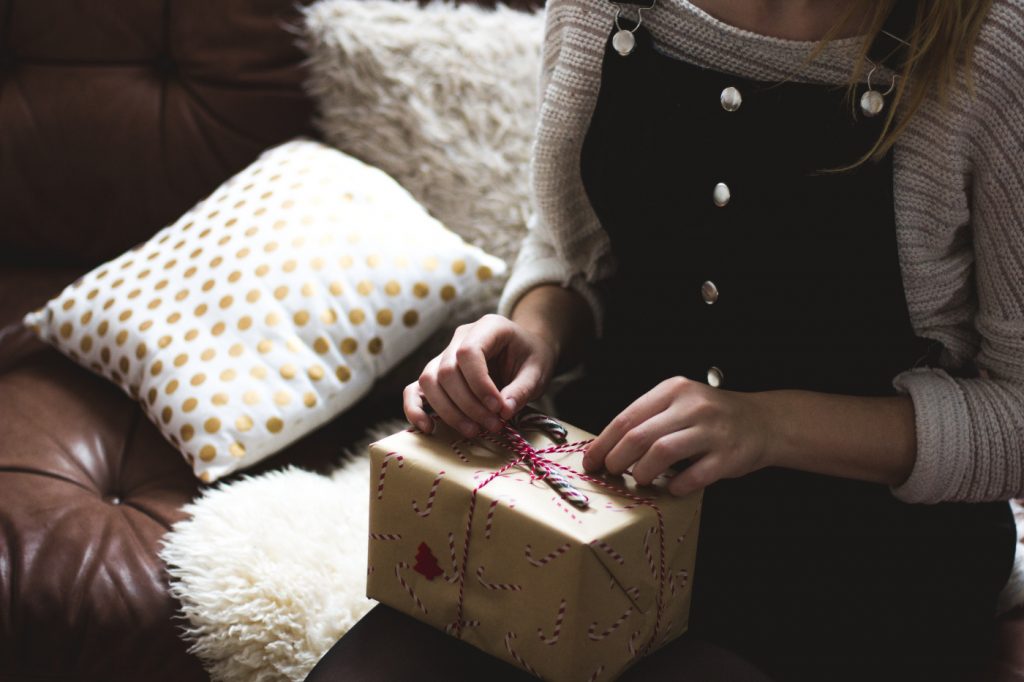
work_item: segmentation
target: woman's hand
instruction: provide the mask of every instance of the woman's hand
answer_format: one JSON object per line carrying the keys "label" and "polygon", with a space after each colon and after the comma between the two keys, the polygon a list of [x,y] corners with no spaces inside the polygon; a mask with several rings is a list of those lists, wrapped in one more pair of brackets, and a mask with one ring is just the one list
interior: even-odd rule
{"label": "woman's hand", "polygon": [[404,389],[403,408],[408,421],[427,434],[433,430],[433,422],[424,409],[424,400],[435,410],[440,418],[467,437],[477,436],[481,427],[494,432],[501,429],[499,418],[507,420],[529,401],[543,394],[550,380],[557,358],[557,351],[553,343],[543,337],[500,315],[488,314],[476,322],[458,327],[448,347],[426,365],[419,378]]}
{"label": "woman's hand", "polygon": [[772,448],[773,422],[754,394],[724,390],[682,377],[674,377],[664,381],[635,401],[615,418],[587,448],[583,461],[586,470],[593,472],[602,468],[617,475],[632,466],[632,476],[642,485],[649,484],[676,462],[691,460],[690,466],[672,478],[667,489],[675,495],[684,495],[724,478],[738,477],[768,465],[767,454]]}

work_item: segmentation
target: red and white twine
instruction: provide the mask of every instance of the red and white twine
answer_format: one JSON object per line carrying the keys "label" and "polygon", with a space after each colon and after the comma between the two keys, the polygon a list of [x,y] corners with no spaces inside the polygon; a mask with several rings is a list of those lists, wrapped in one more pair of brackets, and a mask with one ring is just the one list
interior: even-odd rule
{"label": "red and white twine", "polygon": [[[602,488],[616,495],[630,500],[634,506],[642,505],[650,507],[656,515],[657,527],[648,531],[644,538],[644,544],[653,573],[655,564],[649,544],[650,534],[656,533],[658,540],[658,562],[655,624],[650,639],[640,652],[645,653],[653,647],[662,628],[668,579],[665,552],[665,527],[663,513],[653,499],[637,496],[599,478],[593,477],[550,459],[545,455],[582,452],[593,439],[561,444],[539,449],[533,447],[513,428],[506,423],[499,435],[485,433],[481,436],[513,452],[514,457],[475,486],[471,492],[462,550],[461,565],[458,571],[458,593],[455,618],[448,628],[454,636],[460,637],[463,626],[465,579],[472,537],[472,522],[479,490],[514,467],[523,464],[529,468],[531,480],[544,478],[547,472],[555,470]],[[628,619],[632,612],[631,607],[604,631],[597,633],[597,622],[591,624],[588,636],[593,640],[599,640],[609,636]],[[522,667],[536,676],[536,672],[512,649],[511,641],[516,635],[508,631],[505,640],[510,656]],[[522,589],[519,585],[487,583],[483,578],[483,566],[476,571],[479,582],[489,589]]]}

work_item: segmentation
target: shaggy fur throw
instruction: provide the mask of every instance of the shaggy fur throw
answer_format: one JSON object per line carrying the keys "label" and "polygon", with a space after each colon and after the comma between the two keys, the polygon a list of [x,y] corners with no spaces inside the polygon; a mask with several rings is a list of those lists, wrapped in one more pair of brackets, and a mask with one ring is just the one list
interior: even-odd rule
{"label": "shaggy fur throw", "polygon": [[370,470],[366,454],[369,443],[409,426],[400,420],[388,420],[369,430],[365,438],[351,448],[342,465],[329,477],[292,467],[226,483],[207,490],[203,496],[185,509],[192,517],[176,524],[165,539],[161,555],[172,579],[170,592],[181,602],[181,614],[188,624],[183,633],[192,653],[197,655],[216,682],[273,682],[302,680],[333,644],[376,603],[365,597]]}

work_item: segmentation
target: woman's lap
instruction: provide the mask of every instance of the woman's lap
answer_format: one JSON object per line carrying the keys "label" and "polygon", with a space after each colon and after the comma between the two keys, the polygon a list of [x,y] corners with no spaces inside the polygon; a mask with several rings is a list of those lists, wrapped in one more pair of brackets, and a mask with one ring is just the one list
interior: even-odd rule
{"label": "woman's lap", "polygon": [[[1008,503],[913,505],[900,502],[883,486],[779,469],[765,469],[740,479],[720,481],[705,490],[690,625],[692,634],[719,644],[749,659],[777,679],[954,679],[973,660],[993,621],[995,600],[1011,569],[1016,538]],[[593,398],[594,393],[574,390],[555,400],[561,417],[596,432],[609,416],[583,412],[575,398],[589,393],[590,403],[607,412],[608,404]]]}
{"label": "woman's lap", "polygon": [[695,575],[691,626],[695,632],[733,648],[782,679],[821,679],[823,665],[833,680],[840,677],[873,679],[917,677],[929,664],[931,677],[953,671],[958,660],[969,659],[993,618],[995,600],[1010,571],[1014,541],[1012,517],[1005,505],[910,505],[899,502],[884,487],[782,470],[764,470],[740,480],[719,482],[706,491]]}

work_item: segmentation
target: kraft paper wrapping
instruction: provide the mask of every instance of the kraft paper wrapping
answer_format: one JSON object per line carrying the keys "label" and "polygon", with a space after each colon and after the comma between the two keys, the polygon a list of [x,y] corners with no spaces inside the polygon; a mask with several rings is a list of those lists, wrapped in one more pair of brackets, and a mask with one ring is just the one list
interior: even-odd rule
{"label": "kraft paper wrapping", "polygon": [[[618,490],[651,500],[662,513],[664,535],[659,534],[657,512],[650,506],[569,474],[570,481],[590,499],[585,511],[569,505],[545,481],[533,480],[525,463],[511,469],[479,488],[471,522],[469,512],[472,490],[515,457],[512,452],[482,440],[468,441],[438,420],[434,434],[425,435],[412,428],[372,443],[367,595],[459,638],[536,676],[558,682],[613,680],[635,661],[686,632],[702,493],[677,498],[664,490],[665,478],[641,488],[629,477],[601,476]],[[582,473],[582,452],[543,455]],[[521,433],[536,449],[552,445],[545,435],[529,431]],[[570,442],[590,439],[594,436],[563,422]],[[459,580],[468,526],[471,534],[464,581]],[[455,626],[462,583],[462,627]],[[659,588],[663,606],[658,624]]]}

